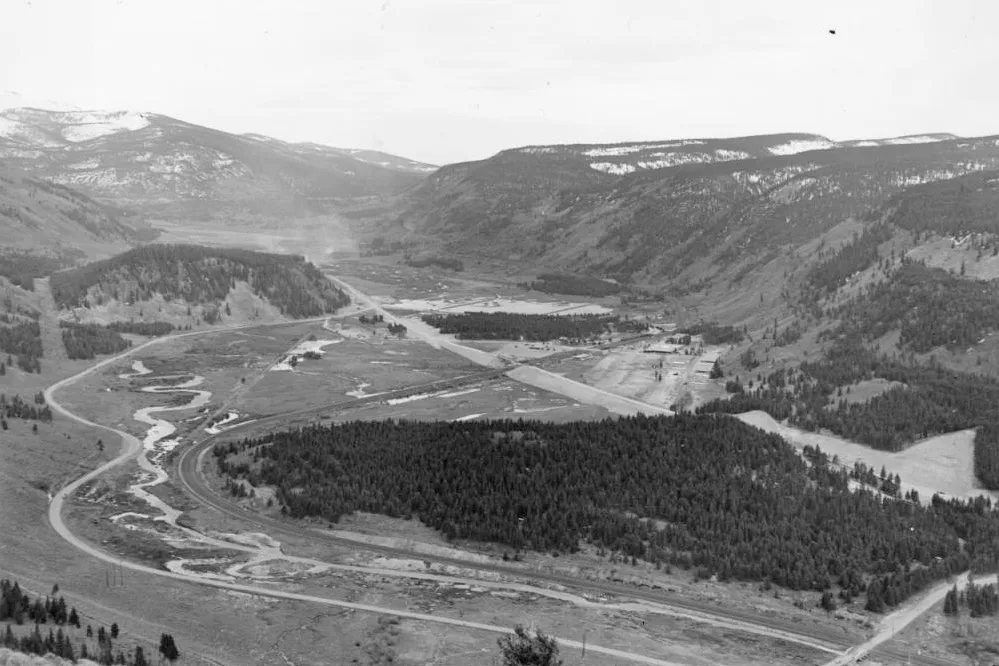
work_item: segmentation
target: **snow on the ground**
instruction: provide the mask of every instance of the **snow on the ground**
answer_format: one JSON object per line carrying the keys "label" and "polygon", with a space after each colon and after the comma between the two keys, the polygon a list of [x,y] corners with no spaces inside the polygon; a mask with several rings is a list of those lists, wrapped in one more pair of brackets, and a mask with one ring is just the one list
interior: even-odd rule
{"label": "snow on the ground", "polygon": [[153,372],[147,368],[141,360],[133,361],[132,367],[133,373],[128,373],[120,374],[118,378],[127,379],[137,376],[142,376]]}
{"label": "snow on the ground", "polygon": [[140,518],[148,519],[152,518],[149,515],[135,512],[123,512],[125,513],[118,514],[110,518],[111,521],[117,523],[117,521],[123,518],[132,516]]}
{"label": "snow on the ground", "polygon": [[214,558],[208,559],[179,559],[166,562],[165,566],[169,571],[180,574],[201,578],[231,582],[235,580],[233,576],[222,575],[204,572],[193,571],[186,568],[188,564],[194,565],[205,564],[211,565],[228,564],[228,560]]}
{"label": "snow on the ground", "polygon": [[636,167],[632,165],[607,162],[595,162],[590,164],[590,168],[599,171],[615,175],[624,175],[636,171]]}
{"label": "snow on the ground", "polygon": [[881,145],[880,141],[870,140],[863,140],[865,141],[860,141],[855,144],[855,146],[862,147],[872,147]]}
{"label": "snow on the ground", "polygon": [[239,413],[230,411],[225,418],[206,428],[205,431],[210,434],[217,434],[221,431],[220,427],[239,418]]}
{"label": "snow on the ground", "polygon": [[560,301],[550,302],[506,299],[502,298],[467,300],[445,299],[404,299],[391,303],[384,303],[386,309],[414,311],[445,311],[449,313],[459,313],[476,312],[495,313],[499,312],[520,314],[603,314],[612,312],[612,309],[600,305]]}
{"label": "snow on the ground", "polygon": [[307,340],[302,342],[288,352],[282,360],[271,367],[271,371],[289,371],[294,369],[290,362],[291,359],[300,357],[309,352],[317,353],[321,355],[325,353],[323,347],[342,342],[344,338],[341,337],[337,339]]}
{"label": "snow on the ground", "polygon": [[819,137],[814,139],[793,140],[786,143],[768,147],[769,152],[775,155],[791,155],[803,152],[815,150],[824,150],[837,147],[837,144],[827,139]]}
{"label": "snow on the ground", "polygon": [[749,159],[753,156],[750,153],[743,151],[721,149],[717,149],[714,151],[718,161],[729,161],[736,160]]}
{"label": "snow on the ground", "polygon": [[899,137],[883,140],[883,144],[896,145],[900,145],[924,143],[939,142],[944,140],[943,138],[926,135],[914,135],[912,136]]}
{"label": "snow on the ground", "polygon": [[453,419],[453,421],[458,422],[470,421],[485,415],[485,413],[476,413],[470,414],[465,416]]}
{"label": "snow on the ground", "polygon": [[143,128],[151,124],[144,114],[125,111],[117,112],[74,112],[59,114],[59,120],[70,124],[62,129],[61,135],[67,140],[73,142],[80,142],[126,131],[135,131]]}
{"label": "snow on the ground", "polygon": [[617,146],[603,146],[589,149],[583,152],[583,155],[590,157],[599,157],[622,156],[644,151],[678,147],[690,145],[699,145],[704,144],[704,140],[680,140],[655,144],[633,144]]}

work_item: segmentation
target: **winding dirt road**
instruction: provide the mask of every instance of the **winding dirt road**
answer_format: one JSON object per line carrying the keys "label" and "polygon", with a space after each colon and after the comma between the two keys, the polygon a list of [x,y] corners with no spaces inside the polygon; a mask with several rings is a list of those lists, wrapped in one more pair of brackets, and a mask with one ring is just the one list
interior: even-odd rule
{"label": "winding dirt road", "polygon": [[[316,596],[215,580],[160,569],[119,559],[93,546],[72,533],[62,520],[62,510],[67,500],[84,484],[138,456],[143,447],[141,441],[129,433],[90,421],[68,410],[55,397],[56,391],[71,385],[96,370],[118,362],[150,346],[174,339],[222,329],[211,331],[200,331],[154,339],[118,355],[101,361],[81,372],[57,382],[43,392],[51,408],[64,417],[94,428],[102,429],[117,435],[122,440],[122,449],[117,457],[73,481],[57,492],[50,502],[48,514],[49,521],[55,531],[65,540],[79,550],[96,559],[149,575],[164,577],[210,587],[272,598],[293,600],[455,626],[509,635],[511,628],[384,607],[355,603]],[[585,648],[593,652],[624,660],[656,666],[684,666],[677,663],[588,643]],[[568,648],[583,649],[583,643],[559,638],[560,645]]]}
{"label": "winding dirt road", "polygon": [[[49,520],[59,535],[80,550],[97,559],[116,564],[135,571],[217,588],[269,597],[296,600],[505,634],[509,633],[510,628],[289,592],[268,588],[203,578],[183,573],[162,570],[136,563],[124,562],[78,538],[66,527],[61,516],[63,505],[82,485],[137,456],[142,449],[142,443],[134,436],[111,427],[91,422],[69,411],[55,399],[55,393],[97,370],[115,363],[153,345],[177,338],[241,328],[260,328],[262,324],[249,324],[230,328],[191,332],[154,339],[100,362],[77,374],[54,384],[43,392],[52,409],[63,416],[92,427],[106,430],[119,436],[123,443],[121,452],[116,458],[70,483],[54,496],[49,506]],[[892,637],[881,631],[861,646],[851,647],[824,631],[793,632],[765,618],[737,612],[720,613],[714,608],[697,608],[698,604],[680,602],[673,614],[726,627],[786,640],[838,655],[830,664],[847,664],[858,655],[881,647],[881,651],[898,657],[899,650],[881,645]],[[180,480],[203,503],[252,523],[265,524],[268,530],[301,536],[307,532],[285,524],[276,525],[258,515],[252,516],[224,505],[201,481],[197,461],[208,449],[208,441],[203,441],[198,446],[187,449],[180,460]],[[502,569],[502,573],[534,579],[546,584],[557,583],[650,601],[658,605],[676,605],[651,592],[614,585],[541,574],[534,574],[452,560],[450,564],[476,569]],[[679,666],[667,661],[595,645],[587,645],[590,651],[639,663]],[[898,617],[894,629],[898,630],[936,602],[935,592]],[[449,343],[441,347],[492,368],[497,366],[482,357],[486,353],[444,340]],[[386,315],[386,320],[399,321],[369,298],[341,280],[334,280],[357,300]],[[413,556],[409,552],[366,545],[365,549],[386,551],[394,555]],[[951,662],[923,657],[913,661],[925,664],[946,664]],[[558,639],[564,647],[581,648],[581,644],[574,641]],[[304,321],[324,321],[322,317]],[[429,558],[443,562],[447,558]]]}

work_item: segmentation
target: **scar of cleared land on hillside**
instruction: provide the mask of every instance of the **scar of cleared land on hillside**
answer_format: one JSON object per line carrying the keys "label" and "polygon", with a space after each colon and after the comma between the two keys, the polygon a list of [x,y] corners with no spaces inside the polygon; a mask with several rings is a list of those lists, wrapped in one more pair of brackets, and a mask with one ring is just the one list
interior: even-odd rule
{"label": "scar of cleared land on hillside", "polygon": [[901,476],[903,492],[912,488],[919,492],[921,501],[928,502],[934,493],[943,493],[952,497],[971,498],[984,494],[992,496],[994,501],[999,499],[999,493],[985,490],[978,483],[973,471],[974,430],[964,430],[928,438],[914,444],[899,452],[881,451],[828,434],[807,432],[780,423],[764,412],[755,411],[736,415],[743,422],[782,436],[798,449],[807,445],[819,447],[831,457],[837,454],[840,463],[851,468],[857,460],[879,471],[883,465],[889,472]]}

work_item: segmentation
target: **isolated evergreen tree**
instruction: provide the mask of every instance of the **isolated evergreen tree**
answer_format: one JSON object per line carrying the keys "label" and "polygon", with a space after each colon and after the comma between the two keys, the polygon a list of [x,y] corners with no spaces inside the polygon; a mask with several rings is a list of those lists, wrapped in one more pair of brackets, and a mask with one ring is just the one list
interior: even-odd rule
{"label": "isolated evergreen tree", "polygon": [[74,606],[70,611],[68,620],[69,624],[78,628],[80,627],[80,622],[79,617]]}
{"label": "isolated evergreen tree", "polygon": [[145,656],[143,646],[136,646],[133,659],[133,666],[148,666]]}
{"label": "isolated evergreen tree", "polygon": [[175,661],[179,656],[179,652],[177,648],[173,637],[169,634],[163,633],[160,640],[159,651],[164,658],[171,662]]}
{"label": "isolated evergreen tree", "polygon": [[558,656],[559,652],[558,645],[554,638],[537,631],[532,637],[522,625],[515,626],[514,634],[505,636],[497,640],[502,652],[502,666],[562,666],[563,662]]}
{"label": "isolated evergreen tree", "polygon": [[110,631],[111,636],[113,639],[117,639],[119,632],[119,627],[116,622],[111,624]]}

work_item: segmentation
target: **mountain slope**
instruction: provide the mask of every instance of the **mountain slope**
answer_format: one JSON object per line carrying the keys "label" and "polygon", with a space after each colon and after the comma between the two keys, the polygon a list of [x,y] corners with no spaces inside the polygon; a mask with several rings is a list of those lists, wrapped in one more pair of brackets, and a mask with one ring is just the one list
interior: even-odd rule
{"label": "mountain slope", "polygon": [[426,166],[387,156],[374,164],[371,157],[354,158],[351,151],[284,142],[255,135],[237,135],[200,126],[158,114],[121,111],[48,111],[26,107],[0,111],[0,158],[32,175],[81,189],[92,196],[135,207],[143,207],[163,216],[186,215],[193,211],[212,211],[223,208],[282,213],[310,211],[316,200],[397,192],[420,181]]}
{"label": "mountain slope", "polygon": [[30,176],[9,168],[0,168],[0,274],[21,283],[27,278],[38,277],[84,256],[105,256],[121,251],[138,242],[155,238],[156,232],[137,217],[112,206],[100,203],[73,189]]}
{"label": "mountain slope", "polygon": [[536,146],[502,152],[486,160],[444,167],[398,200],[394,213],[380,231],[388,236],[427,240],[445,251],[519,260],[525,268],[539,267],[599,274],[641,284],[696,285],[731,280],[809,241],[847,218],[863,216],[906,187],[999,167],[997,138],[949,139],[936,135],[869,146],[842,145],[815,135],[776,135],[736,139],[683,141],[603,146]]}

